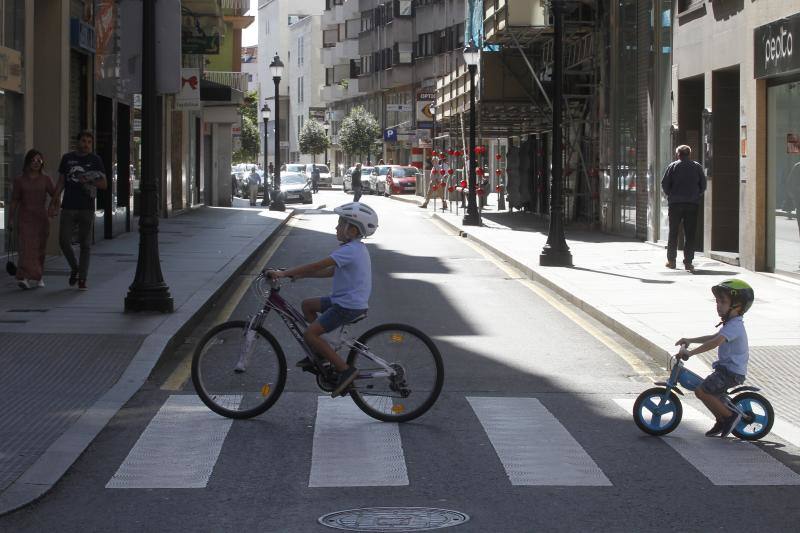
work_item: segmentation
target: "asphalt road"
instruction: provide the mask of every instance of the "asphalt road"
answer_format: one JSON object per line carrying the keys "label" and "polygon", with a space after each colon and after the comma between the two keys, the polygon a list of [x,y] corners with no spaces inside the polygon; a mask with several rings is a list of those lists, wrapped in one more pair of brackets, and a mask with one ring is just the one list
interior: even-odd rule
{"label": "asphalt road", "polygon": [[[369,317],[354,328],[356,334],[382,322],[406,322],[433,336],[446,361],[445,389],[434,408],[418,420],[397,426],[364,418],[350,424],[337,442],[320,437],[342,429],[318,413],[351,413],[351,399],[324,400],[310,375],[293,368],[300,351],[279,322],[269,323],[287,353],[289,375],[285,392],[273,408],[256,419],[229,423],[204,410],[178,411],[174,431],[187,433],[187,445],[170,455],[170,425],[157,423],[175,401],[195,399],[190,381],[184,384],[186,359],[198,337],[220,319],[245,317],[259,305],[253,293],[235,289],[176,351],[164,358],[145,386],[113,420],[55,488],[39,502],[0,519],[1,531],[236,531],[305,532],[332,531],[316,522],[321,515],[340,510],[370,507],[436,507],[464,512],[471,520],[448,532],[724,530],[795,531],[800,517],[800,451],[771,437],[761,444],[705,438],[701,432],[711,422],[687,420],[673,436],[655,439],[640,432],[623,406],[663,373],[656,364],[605,328],[433,222],[428,212],[388,198],[364,197],[381,214],[380,230],[368,242],[373,263],[373,290]],[[300,210],[268,264],[287,267],[321,258],[335,248],[335,216],[328,210]],[[137,465],[130,451],[140,445],[146,460],[160,465],[161,474],[177,466],[188,448],[203,455],[216,444],[218,453],[202,464],[189,465],[196,479],[205,480],[199,488],[106,488],[127,484],[126,472]],[[282,295],[292,301],[326,293],[330,280],[303,280],[287,287]],[[340,481],[332,486],[309,486],[321,468]],[[341,192],[323,192],[328,207],[347,200]],[[358,486],[369,467],[379,479],[371,486]],[[383,522],[383,530],[404,530],[400,520]],[[370,465],[339,458],[372,457]],[[700,408],[690,397],[684,406]],[[186,420],[201,420],[187,430]],[[242,275],[241,288],[251,279]]]}

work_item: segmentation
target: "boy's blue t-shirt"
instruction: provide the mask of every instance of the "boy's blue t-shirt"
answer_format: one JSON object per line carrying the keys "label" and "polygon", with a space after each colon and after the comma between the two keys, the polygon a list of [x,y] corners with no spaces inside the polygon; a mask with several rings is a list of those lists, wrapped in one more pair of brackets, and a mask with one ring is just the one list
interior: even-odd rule
{"label": "boy's blue t-shirt", "polygon": [[366,245],[359,240],[352,240],[339,246],[330,256],[336,264],[332,286],[331,302],[347,309],[360,310],[368,310],[368,302],[371,291],[371,261]]}
{"label": "boy's blue t-shirt", "polygon": [[731,372],[744,376],[746,375],[749,356],[749,349],[748,340],[742,317],[736,316],[725,323],[719,332],[727,341],[718,347],[718,359],[712,366],[716,367],[721,365]]}

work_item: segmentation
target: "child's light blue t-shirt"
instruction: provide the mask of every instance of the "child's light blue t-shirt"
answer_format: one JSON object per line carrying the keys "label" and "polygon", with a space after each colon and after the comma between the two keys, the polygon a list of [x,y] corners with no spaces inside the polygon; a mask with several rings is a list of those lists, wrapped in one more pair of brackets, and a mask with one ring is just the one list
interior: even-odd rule
{"label": "child's light blue t-shirt", "polygon": [[744,376],[746,375],[749,356],[749,349],[748,340],[742,317],[736,316],[725,323],[719,332],[727,341],[718,347],[718,359],[712,366],[723,366],[731,372]]}
{"label": "child's light blue t-shirt", "polygon": [[358,310],[367,309],[371,290],[371,261],[366,245],[359,240],[352,240],[339,246],[330,256],[336,264],[332,286],[331,302],[344,308]]}

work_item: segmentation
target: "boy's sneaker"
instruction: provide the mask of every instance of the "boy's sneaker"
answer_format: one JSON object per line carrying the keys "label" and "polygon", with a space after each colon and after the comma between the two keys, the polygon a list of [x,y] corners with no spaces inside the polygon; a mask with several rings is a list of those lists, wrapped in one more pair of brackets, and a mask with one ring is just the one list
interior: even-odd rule
{"label": "boy's sneaker", "polygon": [[81,291],[86,291],[89,289],[85,280],[79,280],[78,285],[78,289]]}
{"label": "boy's sneaker", "polygon": [[331,397],[335,398],[338,396],[343,395],[344,391],[350,386],[357,376],[358,370],[354,367],[350,367],[340,373],[336,387],[331,394]]}
{"label": "boy's sneaker", "polygon": [[74,286],[78,281],[78,271],[74,271],[70,273],[70,274],[68,282],[69,286]]}
{"label": "boy's sneaker", "polygon": [[309,357],[305,357],[296,363],[296,367],[298,367],[305,371],[313,369],[314,365],[312,361]]}
{"label": "boy's sneaker", "polygon": [[44,283],[43,279],[40,279],[37,283],[36,287],[37,286],[39,288],[43,288],[45,287],[45,283]]}
{"label": "boy's sneaker", "polygon": [[741,418],[741,413],[735,412],[734,414],[724,420],[721,425],[721,430],[720,437],[722,438],[727,437],[736,426]]}
{"label": "boy's sneaker", "polygon": [[722,429],[722,423],[720,420],[716,420],[714,425],[705,434],[705,436],[709,437],[713,437],[718,435],[721,433]]}

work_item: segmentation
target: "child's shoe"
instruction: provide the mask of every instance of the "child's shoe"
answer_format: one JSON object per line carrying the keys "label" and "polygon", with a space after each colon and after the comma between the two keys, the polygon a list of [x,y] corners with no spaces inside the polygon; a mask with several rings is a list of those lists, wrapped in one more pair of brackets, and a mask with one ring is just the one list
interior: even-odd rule
{"label": "child's shoe", "polygon": [[741,418],[741,413],[736,412],[724,420],[722,424],[720,436],[722,438],[727,437],[736,426]]}
{"label": "child's shoe", "polygon": [[714,425],[705,434],[705,436],[709,437],[713,437],[718,435],[721,433],[722,429],[722,423],[720,420],[716,420]]}
{"label": "child's shoe", "polygon": [[338,396],[343,395],[344,391],[350,386],[357,376],[358,370],[354,367],[350,367],[340,373],[339,376],[336,388],[334,390],[331,394],[331,397],[335,398]]}

